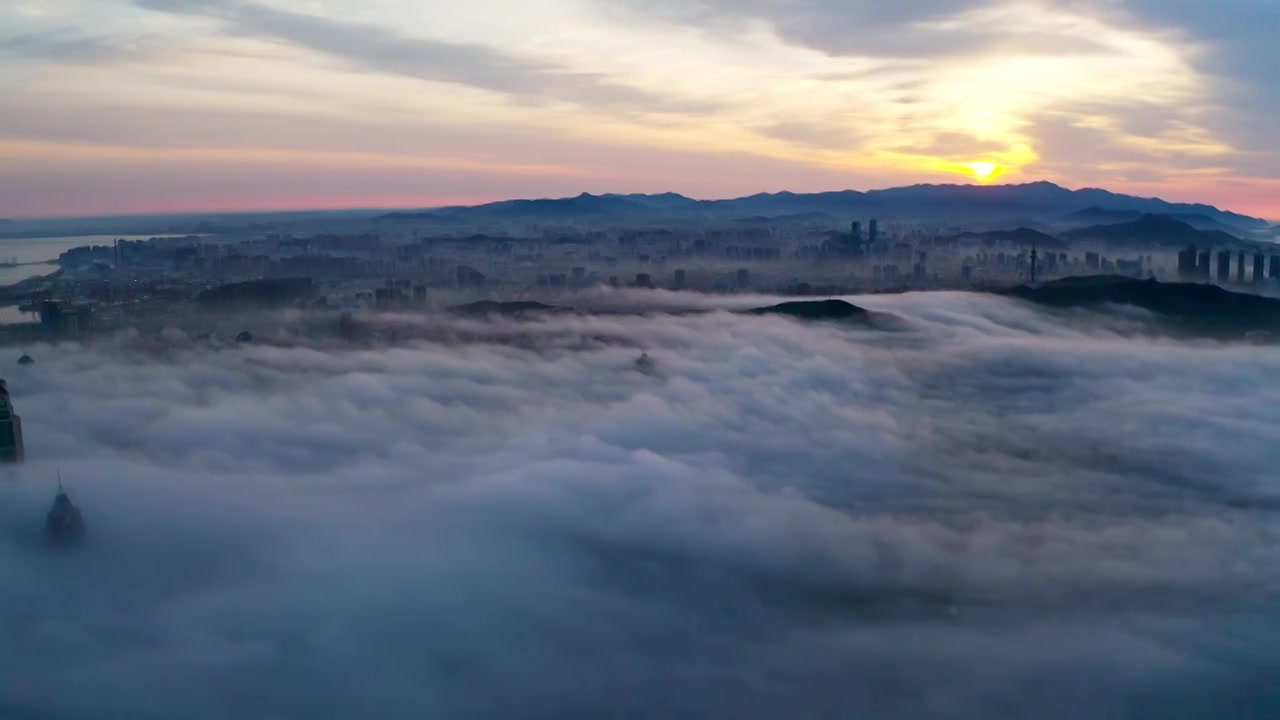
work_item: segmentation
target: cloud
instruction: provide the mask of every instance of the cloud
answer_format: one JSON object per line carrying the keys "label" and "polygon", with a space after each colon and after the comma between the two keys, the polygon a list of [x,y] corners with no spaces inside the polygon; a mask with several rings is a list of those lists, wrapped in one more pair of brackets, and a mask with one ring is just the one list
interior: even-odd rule
{"label": "cloud", "polygon": [[[1204,59],[1207,68],[1224,77],[1252,83],[1272,79],[1268,72],[1278,54],[1271,40],[1270,28],[1280,21],[1280,7],[1267,3],[1254,3],[1243,0],[1233,0],[1213,7],[1188,0],[1129,0],[1122,7],[1139,20],[1177,29],[1203,46],[1208,54]],[[1255,89],[1273,99],[1280,95],[1270,82],[1256,85]]]}
{"label": "cloud", "polygon": [[[863,0],[836,2],[832,0],[750,0],[742,3],[729,0],[664,0],[640,3],[629,0],[600,0],[602,5],[669,22],[693,25],[721,35],[733,36],[749,32],[753,23],[764,22],[788,42],[833,55],[874,57],[903,60],[941,60],[992,54],[1070,55],[1103,53],[1105,46],[1086,36],[1053,31],[1062,28],[1041,28],[1020,24],[988,22],[985,18],[998,16],[1008,4],[991,0],[929,0],[905,5]],[[1033,3],[1029,6],[1053,9],[1054,3]]]}
{"label": "cloud", "polygon": [[431,81],[459,84],[495,92],[526,102],[565,101],[597,107],[651,111],[694,112],[710,110],[715,106],[703,100],[672,98],[631,87],[599,73],[563,67],[552,62],[512,54],[493,46],[404,35],[391,29],[277,9],[265,5],[229,0],[136,0],[141,7],[164,12],[204,15],[222,20],[229,34],[280,41],[323,54],[367,71],[397,75]]}
{"label": "cloud", "polygon": [[[212,125],[210,115],[185,123],[195,148],[185,147],[172,129],[186,112],[153,119],[163,127],[147,137],[147,125],[130,126],[115,121],[129,114],[104,113],[103,125],[87,133],[56,118],[32,133],[69,138],[62,142],[0,142],[0,151],[11,157],[0,168],[0,217],[48,217],[66,213],[69,207],[86,214],[155,213],[241,209],[400,207],[471,204],[517,197],[566,197],[585,191],[648,192],[681,191],[699,197],[738,197],[761,191],[761,176],[778,189],[817,191],[849,184],[852,175],[838,169],[815,169],[800,163],[756,158],[751,155],[625,147],[551,135],[531,135],[527,141],[500,128],[476,128],[469,132],[449,127],[386,125],[378,141],[359,144],[368,151],[354,153],[340,143],[349,129],[341,123],[310,121],[275,150],[238,149],[235,139]],[[264,144],[289,132],[288,122],[278,117],[264,120],[258,135]],[[460,143],[484,139],[485,152],[462,153],[446,145],[453,139]],[[891,177],[898,183],[917,178],[904,174]],[[203,168],[199,174],[184,170],[194,164]],[[109,185],[100,184],[103,176],[112,177]]]}
{"label": "cloud", "polygon": [[833,120],[825,122],[787,121],[776,123],[763,127],[760,131],[767,136],[799,144],[825,149],[840,149],[855,145],[864,138],[857,128],[856,121],[851,119],[843,122]]}
{"label": "cloud", "polygon": [[[204,142],[245,152],[261,147],[334,146],[376,155],[388,146],[450,146],[445,154],[488,163],[497,152],[546,156],[548,146],[574,146],[578,156],[614,148],[574,167],[597,171],[595,192],[610,190],[615,177],[633,175],[629,158],[676,158],[647,189],[676,190],[703,196],[771,189],[861,188],[956,179],[978,147],[1014,181],[1047,179],[1071,186],[1159,182],[1166,194],[1238,206],[1223,184],[1203,185],[1206,173],[1252,185],[1249,211],[1275,214],[1265,197],[1277,163],[1269,119],[1280,106],[1268,74],[1274,54],[1264,33],[1276,11],[1266,3],[1213,5],[1139,0],[934,0],[918,3],[812,0],[550,2],[530,16],[508,14],[497,0],[444,7],[400,2],[373,3],[356,15],[336,12],[337,4],[222,0],[50,0],[23,3],[0,49],[0,85],[13,108],[0,124],[14,129],[4,140],[154,136],[159,144],[181,144],[188,126],[191,148]],[[69,175],[36,166],[0,196],[33,195],[35,185],[52,212],[80,212],[109,194],[118,212],[155,206],[150,193],[120,196],[116,167],[97,167],[75,180],[76,192],[56,189]],[[545,183],[529,182],[476,195],[478,199],[544,194]],[[1082,149],[1061,144],[1070,133],[1042,132],[1060,123],[1079,129],[1097,142]],[[382,206],[417,192],[415,180],[368,201]],[[727,179],[719,161],[700,168],[692,158],[732,155],[735,175]],[[262,193],[249,189],[229,202],[245,207],[262,201]],[[209,193],[197,187],[179,205],[202,206]],[[275,186],[271,191],[306,200],[302,189]],[[773,178],[778,166],[789,167],[788,180]],[[119,140],[121,149],[154,143]]]}
{"label": "cloud", "polygon": [[[791,47],[795,63],[825,64],[827,71],[814,73],[817,97],[840,97],[860,107],[858,126],[863,157],[927,171],[966,172],[958,163],[984,154],[1015,176],[1046,177],[1031,174],[1060,164],[1037,163],[1037,157],[1069,155],[1068,146],[1048,144],[1053,135],[1036,136],[1034,130],[1063,116],[1089,120],[1088,128],[1108,145],[1125,148],[1126,154],[1142,154],[1143,173],[1159,174],[1162,160],[1171,153],[1197,156],[1204,167],[1237,167],[1240,159],[1215,118],[1215,80],[1199,62],[1206,44],[1169,24],[1140,19],[1117,2],[1008,2],[1001,0],[942,0],[922,4],[838,3],[825,0],[755,0],[745,3],[705,0],[647,3],[599,1],[609,14],[664,27],[692,28],[723,47],[766,43],[770,37]],[[1075,162],[1067,175],[1048,175],[1060,181],[1099,184],[1111,175]],[[811,113],[794,113],[794,123],[812,125]],[[761,134],[777,137],[764,125]]]}
{"label": "cloud", "polygon": [[962,160],[971,159],[986,153],[1001,152],[1008,148],[1007,143],[985,140],[961,133],[944,133],[936,136],[927,144],[897,148],[898,152],[939,157]]}
{"label": "cloud", "polygon": [[[7,578],[0,596],[0,708],[7,716],[72,718],[377,717],[745,717],[816,716],[1065,718],[1139,713],[1164,717],[1240,716],[1275,703],[1277,538],[1269,451],[1280,439],[1274,350],[1136,336],[1134,317],[1044,313],[994,297],[933,293],[859,300],[905,319],[909,329],[887,334],[722,313],[679,317],[563,317],[517,328],[439,317],[418,321],[438,339],[375,351],[326,345],[159,351],[143,338],[32,348],[37,364],[5,371],[25,428],[29,462],[0,487],[0,560]],[[77,555],[46,552],[37,532],[59,467],[89,519],[91,542]],[[622,336],[657,358],[661,378],[632,371],[636,348],[580,339]],[[519,334],[518,343],[448,341],[457,333]],[[278,316],[248,321],[263,341],[281,330]],[[191,317],[174,324],[192,330],[211,321]],[[710,299],[737,308],[760,298]]]}
{"label": "cloud", "polygon": [[22,58],[31,58],[75,65],[97,65],[153,57],[158,46],[154,38],[131,38],[115,35],[83,35],[71,30],[56,30],[22,34],[0,39],[0,57],[7,55]]}
{"label": "cloud", "polygon": [[1280,21],[1280,8],[1273,3],[1252,3],[1239,0],[1216,4],[1208,4],[1178,0],[1129,0],[1124,6],[1130,22],[1156,25],[1176,29],[1186,41],[1198,48],[1197,66],[1216,79],[1212,87],[1216,102],[1204,120],[1243,150],[1266,153],[1270,169],[1264,175],[1275,178],[1276,148],[1271,120],[1280,110],[1280,91],[1274,81],[1274,68],[1280,61],[1280,56],[1271,31]]}
{"label": "cloud", "polygon": [[1232,173],[1231,149],[1224,147],[1198,129],[1187,125],[1175,117],[1160,117],[1139,107],[1124,109],[1113,108],[1097,109],[1080,108],[1079,112],[1045,113],[1026,131],[1044,151],[1035,168],[1057,176],[1068,176],[1085,172],[1094,172],[1105,182],[1120,183],[1181,176],[1188,178],[1206,174],[1227,175]]}

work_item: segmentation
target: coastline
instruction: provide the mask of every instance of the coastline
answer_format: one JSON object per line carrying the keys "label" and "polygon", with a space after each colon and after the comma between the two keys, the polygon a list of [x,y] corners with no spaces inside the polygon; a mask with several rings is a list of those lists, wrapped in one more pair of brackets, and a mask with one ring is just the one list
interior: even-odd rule
{"label": "coastline", "polygon": [[53,272],[45,275],[29,277],[10,285],[0,286],[0,307],[19,305],[22,295],[30,295],[41,284],[58,280],[65,272],[64,268],[59,267]]}

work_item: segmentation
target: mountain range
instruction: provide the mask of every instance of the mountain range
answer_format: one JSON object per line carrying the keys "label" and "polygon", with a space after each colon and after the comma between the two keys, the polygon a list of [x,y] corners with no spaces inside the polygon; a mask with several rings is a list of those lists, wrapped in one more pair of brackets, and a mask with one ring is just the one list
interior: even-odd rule
{"label": "mountain range", "polygon": [[1172,215],[1142,214],[1130,222],[1097,225],[1066,231],[1061,235],[1068,240],[1095,240],[1114,246],[1129,246],[1137,248],[1153,248],[1178,249],[1187,245],[1232,246],[1240,245],[1241,240],[1236,235],[1220,230],[1202,230]]}
{"label": "mountain range", "polygon": [[[1094,207],[1068,214],[1062,219],[1064,224],[1084,226],[1123,224],[1136,221],[1150,214],[1137,210],[1106,210]],[[1224,232],[1228,233],[1237,232],[1242,229],[1252,229],[1247,227],[1241,227],[1220,221],[1201,213],[1169,212],[1158,215],[1185,223],[1199,230]]]}
{"label": "mountain range", "polygon": [[384,215],[383,220],[410,219],[452,222],[522,220],[535,222],[662,219],[717,220],[807,218],[909,220],[1020,222],[1031,224],[1073,225],[1130,222],[1152,214],[1166,215],[1205,229],[1251,233],[1269,229],[1267,221],[1203,204],[1174,203],[1156,198],[1143,198],[1092,188],[1073,190],[1043,181],[1016,185],[918,185],[865,192],[850,190],[814,193],[776,192],[722,200],[697,200],[674,193],[581,195],[556,199],[511,200],[474,206],[454,206],[419,212]]}

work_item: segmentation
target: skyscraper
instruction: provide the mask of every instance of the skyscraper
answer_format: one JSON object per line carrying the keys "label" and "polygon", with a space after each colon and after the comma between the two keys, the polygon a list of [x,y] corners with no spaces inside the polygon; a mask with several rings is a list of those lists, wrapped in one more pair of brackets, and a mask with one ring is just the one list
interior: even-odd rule
{"label": "skyscraper", "polygon": [[0,378],[0,463],[15,463],[22,462],[24,458],[24,450],[20,418],[13,409],[5,381]]}
{"label": "skyscraper", "polygon": [[1231,252],[1228,250],[1218,251],[1217,258],[1217,278],[1219,282],[1226,283],[1230,281],[1230,276]]}
{"label": "skyscraper", "polygon": [[878,220],[873,218],[869,221],[868,238],[868,243],[875,244],[878,240]]}
{"label": "skyscraper", "polygon": [[1197,251],[1195,246],[1190,246],[1179,252],[1178,257],[1178,274],[1183,280],[1195,276]]}

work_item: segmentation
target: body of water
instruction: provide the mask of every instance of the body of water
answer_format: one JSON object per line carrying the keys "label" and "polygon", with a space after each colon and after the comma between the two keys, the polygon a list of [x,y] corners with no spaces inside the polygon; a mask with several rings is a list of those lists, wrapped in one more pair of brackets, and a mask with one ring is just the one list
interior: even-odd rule
{"label": "body of water", "polygon": [[0,262],[39,263],[31,265],[20,265],[16,267],[0,267],[0,286],[12,285],[28,278],[54,273],[58,268],[55,261],[63,252],[77,247],[96,245],[111,245],[115,239],[143,240],[159,236],[95,235],[91,236],[0,239]]}
{"label": "body of water", "polygon": [[[13,267],[0,267],[0,286],[13,285],[29,278],[51,274],[58,270],[57,259],[63,252],[77,247],[97,245],[111,245],[115,239],[144,240],[154,237],[184,237],[180,236],[95,235],[89,236],[0,239],[0,262],[35,263],[23,264]],[[38,320],[38,314],[22,312],[15,306],[0,307],[0,324],[31,322]]]}

